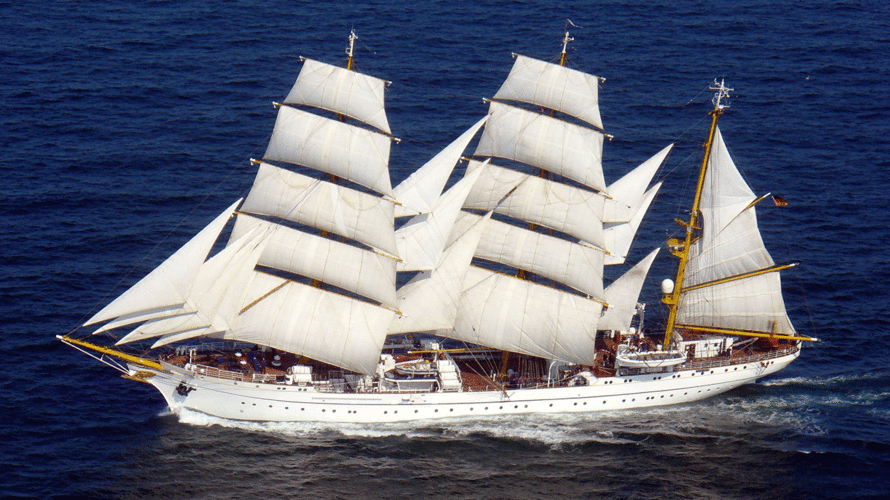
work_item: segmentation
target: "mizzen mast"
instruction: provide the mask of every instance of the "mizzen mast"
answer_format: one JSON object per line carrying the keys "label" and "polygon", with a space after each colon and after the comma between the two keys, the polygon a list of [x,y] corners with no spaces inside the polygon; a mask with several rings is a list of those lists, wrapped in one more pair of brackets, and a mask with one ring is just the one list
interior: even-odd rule
{"label": "mizzen mast", "polygon": [[705,177],[718,120],[723,111],[729,105],[721,103],[724,98],[729,99],[729,94],[733,89],[725,87],[723,78],[719,83],[715,80],[709,89],[717,91],[712,100],[715,109],[711,112],[712,121],[699,174],[695,195],[688,224],[678,220],[685,228],[685,239],[681,241],[673,238],[668,241],[668,246],[671,252],[680,259],[673,289],[665,294],[662,301],[670,307],[669,317],[665,328],[664,349],[668,350],[672,343],[673,333],[678,311],[680,294],[683,286],[684,274],[689,257],[690,245],[696,237],[694,232],[698,228],[700,203]]}

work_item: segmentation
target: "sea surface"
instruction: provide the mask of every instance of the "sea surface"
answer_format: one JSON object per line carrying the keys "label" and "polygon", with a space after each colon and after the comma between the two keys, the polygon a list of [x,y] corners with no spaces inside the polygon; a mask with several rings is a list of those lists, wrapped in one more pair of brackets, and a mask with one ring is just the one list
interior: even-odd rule
{"label": "sea surface", "polygon": [[[0,497],[75,498],[680,498],[887,498],[890,494],[890,361],[887,313],[890,251],[890,8],[886,2],[735,1],[731,2],[494,2],[155,1],[59,2],[0,1],[0,159],[3,212],[0,216],[0,358],[3,362],[0,432]],[[493,95],[512,67],[511,52],[547,60],[557,59],[567,18],[571,20],[570,65],[606,78],[600,89],[602,120],[614,139],[605,144],[604,163],[608,183],[673,142],[677,146],[656,178],[666,183],[642,227],[629,260],[634,263],[679,230],[673,219],[685,216],[708,125],[709,83],[722,77],[735,91],[720,125],[735,160],[756,193],[782,195],[789,206],[774,208],[768,199],[758,210],[764,240],[776,261],[802,263],[783,275],[786,305],[798,331],[823,340],[806,346],[797,362],[770,378],[700,403],[641,411],[380,425],[258,424],[219,420],[195,413],[171,414],[153,387],[121,379],[116,372],[56,341],[164,259],[249,188],[255,172],[248,159],[261,157],[276,117],[271,102],[283,100],[300,70],[300,55],[341,64],[350,28],[358,34],[357,69],[392,81],[386,96],[390,125],[402,144],[392,146],[391,174],[395,185],[487,112],[482,99]],[[657,285],[674,271],[668,252],[661,252],[645,288],[648,322],[664,320]]]}

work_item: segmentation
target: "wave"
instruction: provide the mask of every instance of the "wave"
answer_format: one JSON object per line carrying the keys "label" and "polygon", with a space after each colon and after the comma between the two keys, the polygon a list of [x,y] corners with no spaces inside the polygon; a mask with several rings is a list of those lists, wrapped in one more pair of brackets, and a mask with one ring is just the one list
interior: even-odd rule
{"label": "wave", "polygon": [[773,379],[758,383],[764,386],[800,386],[817,387],[863,381],[869,381],[890,380],[890,373],[882,372],[872,372],[874,373],[836,375],[825,377],[796,377]]}

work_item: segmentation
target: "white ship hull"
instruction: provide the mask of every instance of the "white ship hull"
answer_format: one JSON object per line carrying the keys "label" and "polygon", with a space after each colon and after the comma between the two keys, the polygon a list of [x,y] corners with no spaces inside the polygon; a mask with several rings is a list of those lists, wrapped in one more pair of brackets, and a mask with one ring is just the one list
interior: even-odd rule
{"label": "white ship hull", "polygon": [[[776,372],[784,368],[799,356],[799,348],[771,359],[696,370],[678,368],[675,372],[654,373],[620,377],[592,378],[589,386],[536,388],[503,391],[405,393],[385,392],[361,393],[321,392],[312,387],[227,380],[199,375],[168,364],[168,371],[149,370],[155,375],[145,380],[159,390],[174,413],[187,409],[226,419],[270,422],[299,422],[385,423],[444,418],[483,418],[491,415],[567,413],[633,409],[687,403],[712,397]],[[148,371],[144,367],[130,366],[131,374]],[[181,394],[180,384],[191,389],[185,395]]]}

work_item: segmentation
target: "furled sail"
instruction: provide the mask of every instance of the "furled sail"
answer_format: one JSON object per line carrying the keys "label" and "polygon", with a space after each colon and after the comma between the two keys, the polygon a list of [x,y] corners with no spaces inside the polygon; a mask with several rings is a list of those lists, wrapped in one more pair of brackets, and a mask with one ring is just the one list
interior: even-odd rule
{"label": "furled sail", "polygon": [[598,101],[598,89],[599,77],[569,68],[516,54],[514,65],[505,82],[493,97],[496,99],[518,101],[545,107],[579,118],[602,129],[603,125],[600,117]]}
{"label": "furled sail", "polygon": [[678,310],[677,324],[685,326],[701,326],[762,332],[794,334],[794,329],[787,315],[781,293],[781,282],[778,272],[769,270],[776,265],[765,248],[757,226],[754,203],[757,198],[741,176],[731,158],[718,128],[715,133],[701,194],[702,236],[691,245]]}
{"label": "furled sail", "polygon": [[386,133],[391,134],[384,107],[384,89],[388,82],[381,79],[303,57],[303,66],[295,83],[285,100],[285,104],[307,105],[331,111],[354,118],[379,129]]}

